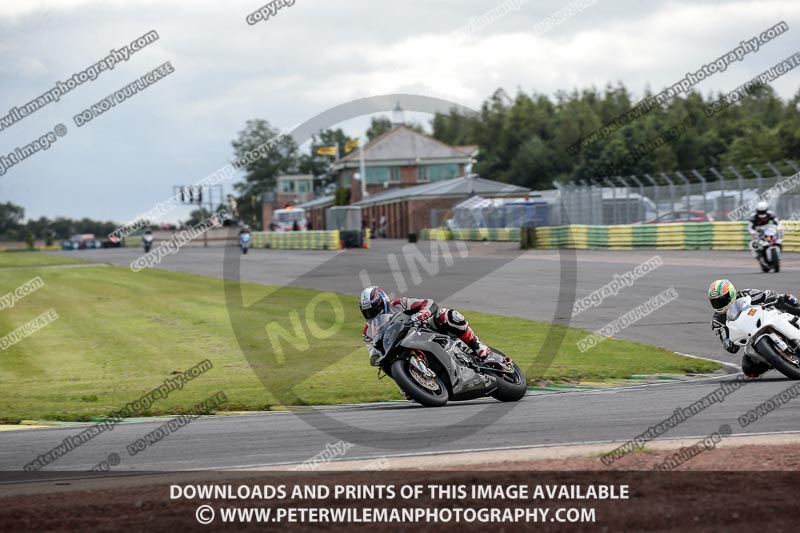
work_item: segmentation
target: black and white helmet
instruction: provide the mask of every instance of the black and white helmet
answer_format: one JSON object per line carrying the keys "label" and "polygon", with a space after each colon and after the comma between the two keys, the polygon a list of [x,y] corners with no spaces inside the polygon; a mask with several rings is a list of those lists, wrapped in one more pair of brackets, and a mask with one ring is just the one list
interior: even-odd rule
{"label": "black and white helmet", "polygon": [[389,311],[390,304],[388,295],[377,286],[371,286],[366,288],[361,292],[359,305],[363,316],[366,320],[370,320],[381,314]]}

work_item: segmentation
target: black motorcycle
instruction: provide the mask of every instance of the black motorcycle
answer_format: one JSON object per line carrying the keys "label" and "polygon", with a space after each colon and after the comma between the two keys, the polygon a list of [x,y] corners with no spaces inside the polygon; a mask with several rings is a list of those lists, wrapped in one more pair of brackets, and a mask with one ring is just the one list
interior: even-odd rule
{"label": "black motorcycle", "polygon": [[449,401],[460,401],[489,396],[501,401],[517,401],[524,397],[527,391],[527,381],[519,367],[508,356],[490,346],[491,353],[483,360],[478,360],[463,341],[412,323],[407,314],[381,314],[370,322],[369,328],[374,350],[369,363],[377,367],[393,379],[407,396],[424,406],[431,407],[443,406]]}

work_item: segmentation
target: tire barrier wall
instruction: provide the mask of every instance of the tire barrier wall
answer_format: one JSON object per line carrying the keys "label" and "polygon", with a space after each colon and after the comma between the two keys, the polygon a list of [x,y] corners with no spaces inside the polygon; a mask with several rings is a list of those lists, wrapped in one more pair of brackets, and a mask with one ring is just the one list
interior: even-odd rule
{"label": "tire barrier wall", "polygon": [[[708,223],[683,223],[598,226],[580,225],[528,228],[522,230],[521,241],[523,248],[533,248],[620,249],[627,250],[641,248],[675,250],[747,250],[751,239],[745,222],[712,222]],[[800,231],[784,228],[783,245],[784,251],[800,251]]]}

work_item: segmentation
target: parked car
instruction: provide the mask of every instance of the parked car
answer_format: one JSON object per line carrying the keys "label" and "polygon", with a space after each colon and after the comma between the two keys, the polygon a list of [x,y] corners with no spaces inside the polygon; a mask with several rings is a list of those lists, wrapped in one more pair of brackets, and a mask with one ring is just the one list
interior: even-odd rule
{"label": "parked car", "polygon": [[670,223],[703,222],[713,222],[713,218],[705,214],[705,212],[696,210],[683,210],[681,211],[672,211],[665,213],[663,213],[654,219],[642,222],[645,224]]}
{"label": "parked car", "polygon": [[92,249],[103,247],[101,241],[97,240],[94,234],[77,234],[72,236],[69,240],[62,241],[62,249],[65,250]]}

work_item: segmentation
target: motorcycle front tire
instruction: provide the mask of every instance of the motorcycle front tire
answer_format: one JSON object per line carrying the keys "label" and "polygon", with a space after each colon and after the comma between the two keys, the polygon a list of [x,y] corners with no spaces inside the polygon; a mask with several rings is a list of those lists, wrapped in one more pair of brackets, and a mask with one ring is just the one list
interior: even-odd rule
{"label": "motorcycle front tire", "polygon": [[410,364],[407,359],[398,359],[391,365],[391,376],[401,389],[410,397],[418,403],[426,407],[440,407],[447,404],[449,397],[448,391],[441,379],[437,375],[434,379],[437,381],[439,388],[437,392],[431,391],[423,387],[411,376],[409,368]]}
{"label": "motorcycle front tire", "polygon": [[788,378],[796,380],[800,380],[800,368],[792,364],[782,357],[774,346],[772,340],[768,337],[764,336],[756,343],[755,348],[758,353],[774,368]]}
{"label": "motorcycle front tire", "polygon": [[[514,370],[513,374],[509,374],[502,372],[492,373],[497,380],[497,389],[490,395],[495,399],[505,402],[520,401],[527,393],[527,380],[522,371],[515,362],[511,361]],[[491,348],[493,352],[504,356],[504,354],[498,350]],[[488,373],[490,371],[483,371]]]}

